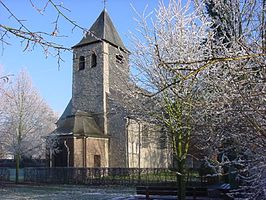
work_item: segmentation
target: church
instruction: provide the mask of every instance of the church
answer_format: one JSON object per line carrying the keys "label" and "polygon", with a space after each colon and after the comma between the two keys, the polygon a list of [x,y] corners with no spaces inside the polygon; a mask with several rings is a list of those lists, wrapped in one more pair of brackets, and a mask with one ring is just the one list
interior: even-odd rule
{"label": "church", "polygon": [[170,151],[168,145],[153,138],[160,138],[160,130],[154,131],[156,128],[143,121],[130,117],[130,110],[119,99],[127,89],[126,83],[129,79],[129,51],[123,43],[106,10],[104,9],[81,41],[72,47],[73,51],[72,97],[63,113],[56,124],[57,128],[52,134],[58,135],[59,141],[58,147],[59,149],[55,155],[50,155],[51,161],[50,167],[80,167],[89,168],[93,167],[152,168],[165,168],[169,166],[170,162]]}

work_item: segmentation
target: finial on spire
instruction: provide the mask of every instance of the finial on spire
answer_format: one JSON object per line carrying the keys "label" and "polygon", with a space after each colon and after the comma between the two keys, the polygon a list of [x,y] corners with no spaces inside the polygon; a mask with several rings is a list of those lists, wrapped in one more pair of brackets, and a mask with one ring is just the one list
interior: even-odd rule
{"label": "finial on spire", "polygon": [[106,9],[107,0],[103,0],[104,9]]}

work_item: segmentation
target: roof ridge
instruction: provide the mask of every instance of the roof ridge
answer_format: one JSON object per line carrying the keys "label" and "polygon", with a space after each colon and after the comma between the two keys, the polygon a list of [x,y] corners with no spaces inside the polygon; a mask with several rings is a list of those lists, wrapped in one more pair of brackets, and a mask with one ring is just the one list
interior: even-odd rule
{"label": "roof ridge", "polygon": [[104,8],[102,12],[103,12],[103,24],[104,22],[103,31],[103,38],[101,39],[105,39],[106,37],[106,33],[104,32],[106,32],[105,28],[106,29],[105,25],[106,19],[106,15],[107,13]]}

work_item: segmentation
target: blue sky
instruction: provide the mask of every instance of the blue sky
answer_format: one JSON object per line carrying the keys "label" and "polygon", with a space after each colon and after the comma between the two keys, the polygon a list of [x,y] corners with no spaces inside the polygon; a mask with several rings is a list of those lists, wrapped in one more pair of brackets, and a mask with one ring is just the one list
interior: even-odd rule
{"label": "blue sky", "polygon": [[[26,69],[31,77],[34,85],[42,96],[51,107],[55,111],[61,114],[64,110],[71,97],[72,87],[72,52],[67,52],[62,54],[63,61],[58,70],[57,59],[52,56],[45,57],[45,55],[41,48],[36,47],[31,51],[23,51],[25,44],[21,44],[21,39],[11,37],[7,40],[10,44],[0,48],[0,65],[5,74],[16,74],[22,69]],[[131,6],[132,5],[141,13],[147,4],[149,12],[158,6],[158,0],[108,0],[106,8],[125,45],[130,49],[129,31],[134,32],[136,25],[133,19],[136,15]],[[8,6],[11,11],[20,19],[30,28],[34,31],[39,31],[52,32],[54,26],[53,23],[57,17],[55,10],[49,5],[43,15],[39,14],[31,5],[29,0],[3,0],[4,4]],[[88,28],[92,25],[103,9],[103,0],[66,0],[56,1],[55,2],[62,2],[65,7],[71,10],[71,12],[65,10],[64,13],[70,18],[83,27]],[[77,29],[72,30],[73,26],[62,18],[59,18],[59,27],[60,35],[68,36],[55,41],[67,47],[71,47],[80,41],[82,37],[82,31]],[[18,28],[20,28],[1,5],[0,6],[0,18],[1,24],[12,26]],[[38,3],[38,7],[43,7],[45,0],[41,1],[37,0],[32,0],[33,3]]]}

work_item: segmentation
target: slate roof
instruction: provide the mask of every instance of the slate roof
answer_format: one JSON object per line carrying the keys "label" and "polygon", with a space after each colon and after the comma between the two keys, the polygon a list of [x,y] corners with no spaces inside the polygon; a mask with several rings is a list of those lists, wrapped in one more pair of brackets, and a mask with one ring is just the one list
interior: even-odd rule
{"label": "slate roof", "polygon": [[112,22],[108,14],[105,9],[101,12],[101,13],[97,19],[91,27],[85,37],[83,37],[81,41],[79,43],[72,47],[73,48],[79,47],[85,45],[103,40],[121,48],[124,50],[128,51],[125,47],[121,39]]}
{"label": "slate roof", "polygon": [[55,133],[63,135],[71,133],[73,133],[73,135],[80,136],[102,137],[100,138],[107,137],[107,136],[103,134],[103,133],[100,129],[96,123],[94,119],[89,113],[81,111],[78,111],[73,115],[68,116],[60,121],[60,126],[53,132]]}
{"label": "slate roof", "polygon": [[68,104],[63,113],[60,117],[57,122],[57,124],[61,121],[63,120],[68,116],[72,115],[72,99],[71,99]]}

